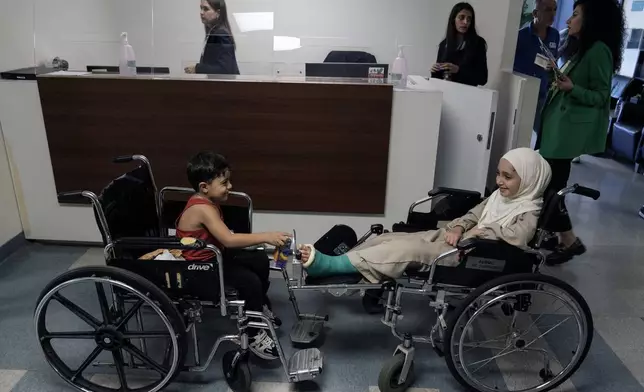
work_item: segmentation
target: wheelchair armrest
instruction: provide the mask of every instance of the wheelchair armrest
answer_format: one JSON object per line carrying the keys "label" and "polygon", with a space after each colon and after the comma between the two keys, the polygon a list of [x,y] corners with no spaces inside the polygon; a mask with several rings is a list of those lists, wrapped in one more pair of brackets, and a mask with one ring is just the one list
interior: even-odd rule
{"label": "wheelchair armrest", "polygon": [[151,237],[127,237],[123,238],[119,238],[113,242],[114,247],[125,249],[141,249],[164,248],[182,250],[201,250],[207,248],[208,244],[202,240],[196,239],[192,243],[175,238]]}
{"label": "wheelchair armrest", "polygon": [[460,241],[457,245],[457,249],[461,251],[465,251],[482,246],[498,246],[509,245],[505,242],[500,240],[483,239],[475,237],[473,237]]}
{"label": "wheelchair armrest", "polygon": [[452,188],[442,187],[438,187],[428,192],[428,197],[435,197],[441,195],[454,195],[458,196],[471,197],[480,199],[481,195],[480,192],[465,190]]}

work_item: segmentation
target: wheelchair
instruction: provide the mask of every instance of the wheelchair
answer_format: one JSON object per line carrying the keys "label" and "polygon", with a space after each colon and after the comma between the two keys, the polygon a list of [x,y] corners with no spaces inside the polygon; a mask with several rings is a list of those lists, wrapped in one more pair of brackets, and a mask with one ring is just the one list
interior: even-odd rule
{"label": "wheelchair", "polygon": [[[288,360],[276,334],[274,321],[262,312],[244,310],[244,301],[237,299],[233,290],[227,288],[224,281],[223,255],[219,249],[200,240],[179,240],[168,235],[168,222],[175,222],[164,214],[164,200],[170,192],[186,193],[186,188],[168,187],[158,191],[149,162],[144,155],[117,157],[115,163],[136,162],[138,166],[111,182],[99,196],[89,191],[64,192],[59,194],[60,203],[91,203],[103,241],[106,266],[82,267],[65,272],[54,279],[41,291],[34,314],[35,330],[46,360],[62,379],[78,390],[99,392],[114,391],[156,392],[167,386],[182,371],[203,372],[208,369],[220,346],[227,341],[238,347],[224,353],[222,360],[223,374],[230,389],[235,392],[248,392],[252,383],[249,361],[249,328],[266,330],[275,341],[283,370],[289,383],[312,380],[323,371],[323,358],[318,348],[312,348],[296,351]],[[204,363],[201,359],[198,344],[197,326],[209,308],[219,309],[221,316],[236,318],[236,333],[219,336],[213,344]],[[211,262],[197,262],[170,260],[141,260],[140,256],[158,249],[185,250],[209,250],[214,255]],[[232,193],[248,205],[224,210],[224,217],[243,218],[235,230],[252,230],[252,200],[244,193]],[[111,379],[92,370],[98,367],[107,368]],[[194,354],[193,364],[186,365],[189,350]],[[76,353],[88,352],[81,362]],[[65,328],[55,328],[63,322]]]}
{"label": "wheelchair", "polygon": [[[364,283],[361,274],[317,278],[307,277],[300,261],[294,260],[295,278],[290,278],[284,269],[283,273],[298,320],[291,334],[292,343],[299,345],[313,344],[323,331],[325,319],[312,315],[300,314],[293,292],[300,290],[319,290],[341,295],[356,289],[363,291],[363,306],[372,313],[384,312],[382,321],[402,343],[395,348],[393,356],[382,366],[377,385],[381,392],[403,392],[410,386],[414,378],[415,343],[428,343],[439,355],[445,357],[449,371],[466,390],[485,392],[500,391],[549,391],[563,383],[582,365],[593,340],[593,320],[588,304],[572,286],[554,277],[540,274],[552,234],[547,230],[549,217],[553,215],[566,195],[576,194],[597,200],[601,196],[598,191],[575,184],[548,197],[540,216],[536,235],[526,251],[497,240],[488,240],[473,238],[461,241],[456,248],[439,256],[429,265],[416,265],[406,270],[400,282],[389,280],[380,284]],[[458,218],[483,200],[478,192],[440,188],[410,206],[407,221],[396,224],[391,229],[395,232],[413,232],[436,229],[439,222]],[[401,302],[404,293],[429,297],[429,304],[436,314],[436,320],[428,335],[420,336],[399,332],[397,327],[402,315]],[[317,250],[329,254],[341,254],[364,242],[372,235],[381,235],[384,231],[382,225],[375,225],[359,241],[355,232],[347,226],[337,225],[314,245]],[[508,321],[502,325],[503,333],[497,336],[490,324],[501,319]],[[459,262],[456,267],[442,266],[441,261],[457,256]],[[417,207],[428,202],[433,202],[433,208],[429,213],[416,211]],[[511,361],[506,358],[512,354],[538,357]],[[545,308],[556,303],[560,306],[545,313]],[[549,352],[550,345],[555,348],[556,356]],[[572,337],[558,336],[569,331]],[[547,299],[538,299],[541,294]]]}

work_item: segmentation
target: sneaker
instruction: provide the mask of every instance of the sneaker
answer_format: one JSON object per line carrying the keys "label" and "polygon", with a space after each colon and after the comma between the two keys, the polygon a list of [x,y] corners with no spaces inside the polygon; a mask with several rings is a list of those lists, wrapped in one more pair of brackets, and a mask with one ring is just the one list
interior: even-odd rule
{"label": "sneaker", "polygon": [[249,347],[252,353],[258,357],[265,360],[276,360],[279,356],[275,341],[267,334],[265,330],[261,330],[258,334],[250,338],[250,342]]}
{"label": "sneaker", "polygon": [[551,265],[557,265],[562,264],[571,260],[574,256],[578,256],[583,255],[586,251],[586,247],[578,237],[575,242],[571,246],[564,248],[561,246],[557,247],[552,253],[548,255],[546,260],[546,264]]}
{"label": "sneaker", "polygon": [[274,314],[268,305],[264,305],[263,308],[262,313],[272,321],[275,329],[279,329],[279,328],[282,324],[282,320],[277,317]]}
{"label": "sneaker", "polygon": [[644,219],[644,205],[639,211],[639,216]]}

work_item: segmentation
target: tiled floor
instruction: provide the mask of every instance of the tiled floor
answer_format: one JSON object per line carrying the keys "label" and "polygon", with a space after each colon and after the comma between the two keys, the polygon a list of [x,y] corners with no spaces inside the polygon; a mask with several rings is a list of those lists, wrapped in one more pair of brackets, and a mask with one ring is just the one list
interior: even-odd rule
{"label": "tiled floor", "polygon": [[[628,168],[607,160],[584,157],[581,164],[574,167],[572,181],[602,190],[602,197],[598,202],[573,196],[567,200],[578,234],[588,246],[588,253],[568,264],[545,271],[567,281],[577,288],[588,302],[594,314],[595,335],[590,354],[580,369],[560,391],[601,392],[644,392],[644,220],[638,217],[637,210],[644,201],[644,177],[633,174]],[[32,317],[40,290],[55,276],[70,268],[102,263],[102,250],[78,247],[31,244],[0,264],[0,392],[53,391],[72,390],[47,366],[35,336]],[[337,298],[313,292],[297,294],[303,310],[330,315],[326,341],[322,348],[325,358],[325,372],[317,379],[317,386],[286,384],[280,368],[268,368],[253,364],[254,391],[273,392],[315,390],[334,392],[375,392],[378,374],[383,363],[391,354],[398,342],[376,316],[368,316],[362,311],[359,298]],[[416,382],[410,392],[454,392],[462,390],[449,373],[443,359],[436,356],[429,347],[419,346],[416,358]],[[226,391],[218,355],[207,372],[202,374],[184,373],[166,390],[171,391]],[[284,320],[285,328],[280,332],[285,343],[288,339],[287,327],[293,324],[293,316],[282,281],[276,278],[270,289],[276,310]],[[418,298],[405,302],[404,325],[413,330],[426,329],[427,304]],[[202,352],[206,352],[219,333],[232,330],[233,324],[214,317],[200,325]]]}

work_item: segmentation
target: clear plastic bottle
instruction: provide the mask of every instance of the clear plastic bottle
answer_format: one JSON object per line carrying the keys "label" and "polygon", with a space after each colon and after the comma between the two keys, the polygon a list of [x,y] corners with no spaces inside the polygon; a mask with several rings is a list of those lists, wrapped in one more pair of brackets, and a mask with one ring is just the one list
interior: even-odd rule
{"label": "clear plastic bottle", "polygon": [[402,88],[406,88],[407,86],[408,70],[406,58],[404,57],[404,53],[403,49],[405,45],[399,45],[399,50],[398,57],[394,61],[392,66],[391,75],[391,81],[395,87]]}
{"label": "clear plastic bottle", "polygon": [[120,75],[125,76],[135,76],[137,72],[136,69],[136,60],[134,51],[132,47],[128,41],[128,35],[125,31],[121,35],[121,39],[122,43],[121,50],[119,65],[119,71]]}

